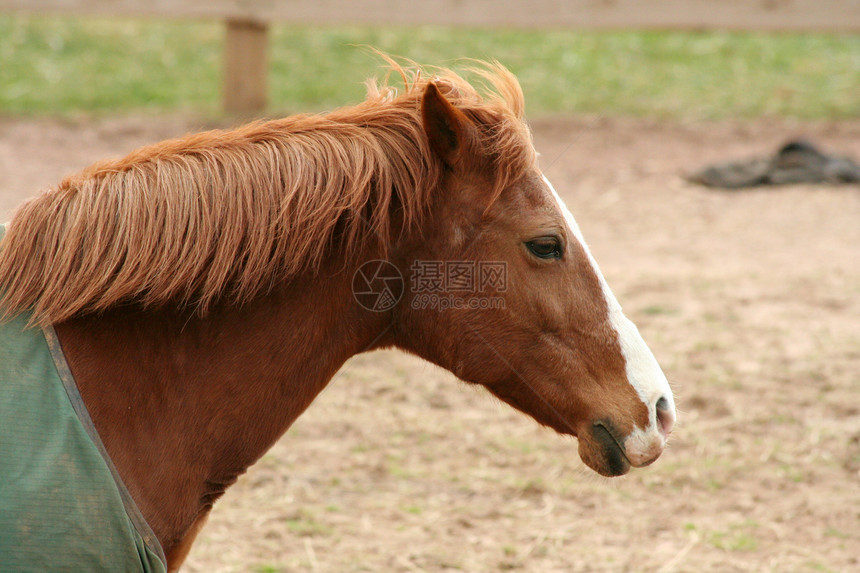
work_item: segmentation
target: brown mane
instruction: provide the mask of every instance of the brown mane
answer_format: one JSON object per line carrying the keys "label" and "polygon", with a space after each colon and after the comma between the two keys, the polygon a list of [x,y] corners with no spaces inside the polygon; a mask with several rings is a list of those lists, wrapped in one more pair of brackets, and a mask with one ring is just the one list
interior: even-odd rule
{"label": "brown mane", "polygon": [[447,99],[474,120],[482,134],[483,151],[494,160],[497,192],[533,162],[533,150],[523,118],[523,97],[516,78],[498,63],[482,64],[475,71],[493,87],[480,92],[451,70],[434,69],[432,78],[415,66],[403,67],[392,62],[391,70],[404,78],[404,93],[371,80],[365,103],[321,115],[303,115],[247,125],[236,130],[199,133],[141,148],[122,159],[98,162],[22,205],[13,217],[0,249],[0,303],[7,317],[31,309],[34,323],[52,323],[131,301],[149,306],[175,304],[202,312],[221,299],[242,303],[300,272],[314,268],[336,240],[347,256],[370,239],[388,243],[395,205],[408,229],[420,225],[433,189],[438,185],[444,167],[432,154],[421,125],[420,98],[429,81],[435,82]]}

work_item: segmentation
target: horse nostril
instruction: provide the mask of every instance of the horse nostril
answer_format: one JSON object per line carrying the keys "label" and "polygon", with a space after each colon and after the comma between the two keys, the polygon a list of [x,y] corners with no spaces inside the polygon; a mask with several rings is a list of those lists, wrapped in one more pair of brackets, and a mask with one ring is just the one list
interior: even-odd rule
{"label": "horse nostril", "polygon": [[658,424],[661,432],[667,436],[670,434],[675,421],[675,417],[669,406],[669,402],[665,396],[659,399],[656,404],[656,415]]}

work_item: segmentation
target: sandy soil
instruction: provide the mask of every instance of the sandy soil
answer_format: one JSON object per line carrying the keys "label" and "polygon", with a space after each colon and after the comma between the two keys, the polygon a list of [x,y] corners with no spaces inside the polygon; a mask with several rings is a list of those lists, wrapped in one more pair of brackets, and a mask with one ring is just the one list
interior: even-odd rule
{"label": "sandy soil", "polygon": [[[574,441],[556,435],[433,367],[394,351],[360,356],[349,362],[303,418],[220,502],[184,568],[189,573],[311,571],[735,572],[860,571],[860,187],[801,186],[745,192],[715,192],[686,184],[678,174],[707,162],[771,151],[789,136],[804,134],[828,148],[860,157],[860,123],[806,124],[767,120],[748,123],[679,124],[600,118],[558,118],[534,123],[544,169],[567,200],[616,294],[655,351],[676,391],[681,414],[671,447],[655,465],[620,479],[600,479],[579,462]],[[79,122],[0,120],[0,219],[6,219],[18,201],[92,161],[200,127],[184,118],[127,118]]]}

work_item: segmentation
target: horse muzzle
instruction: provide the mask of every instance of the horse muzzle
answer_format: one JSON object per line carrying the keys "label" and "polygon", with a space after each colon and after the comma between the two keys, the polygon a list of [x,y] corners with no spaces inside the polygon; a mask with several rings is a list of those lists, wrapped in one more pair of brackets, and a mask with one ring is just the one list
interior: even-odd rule
{"label": "horse muzzle", "polygon": [[588,430],[579,434],[579,454],[584,463],[601,475],[608,477],[624,475],[633,467],[644,467],[653,463],[662,454],[667,442],[668,432],[663,429],[670,425],[660,425],[643,430],[636,428],[626,436],[621,436],[610,421],[602,420],[593,423]]}

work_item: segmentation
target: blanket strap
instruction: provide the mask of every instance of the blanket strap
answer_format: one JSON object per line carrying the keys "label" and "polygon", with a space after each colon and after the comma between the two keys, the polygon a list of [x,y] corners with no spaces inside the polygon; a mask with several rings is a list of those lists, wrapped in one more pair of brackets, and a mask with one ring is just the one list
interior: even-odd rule
{"label": "blanket strap", "polygon": [[163,550],[160,543],[140,511],[118,472],[100,438],[79,391],[62,349],[60,342],[53,327],[49,325],[42,329],[56,368],[71,403],[81,423],[104,460],[110,471],[118,489],[126,512],[131,522],[145,543],[159,558],[163,563],[167,563]]}

